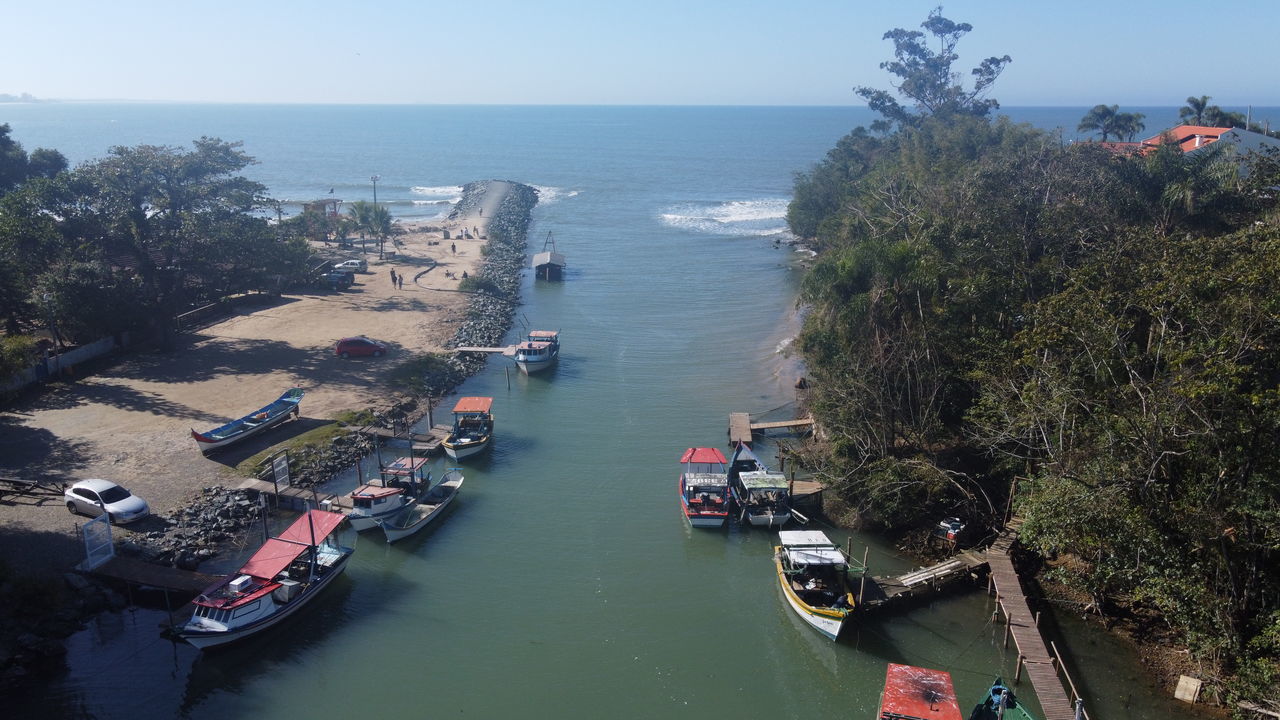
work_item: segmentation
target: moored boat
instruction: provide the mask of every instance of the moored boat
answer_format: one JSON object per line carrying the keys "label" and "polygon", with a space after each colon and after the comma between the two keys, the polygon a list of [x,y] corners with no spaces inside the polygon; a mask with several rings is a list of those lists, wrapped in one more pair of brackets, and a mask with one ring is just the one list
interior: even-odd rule
{"label": "moored boat", "polygon": [[886,672],[885,686],[882,692],[878,720],[963,720],[949,672],[905,665],[890,663]]}
{"label": "moored boat", "polygon": [[389,544],[421,530],[439,517],[455,498],[460,490],[464,478],[458,468],[452,468],[444,475],[440,483],[434,486],[414,503],[390,517],[379,520],[378,524],[382,529]]}
{"label": "moored boat", "polygon": [[304,390],[300,388],[291,388],[280,396],[276,401],[245,416],[203,433],[191,429],[191,434],[201,452],[206,454],[214,450],[248,438],[282,422],[290,416],[299,417],[299,404],[304,394]]}
{"label": "moored boat", "polygon": [[983,700],[975,707],[970,716],[969,720],[1036,720],[1035,716],[1030,713],[1017,699],[1013,691],[1004,684],[1002,678],[997,677]]}
{"label": "moored boat", "polygon": [[850,560],[841,549],[834,544],[821,531],[779,531],[780,545],[775,547],[775,563],[778,580],[788,604],[804,621],[830,639],[835,640],[855,610],[856,602],[853,585],[850,580]]}
{"label": "moored boat", "polygon": [[781,472],[771,471],[764,466],[745,443],[739,443],[729,463],[728,479],[731,496],[743,521],[759,527],[781,527],[791,519],[789,484]]}
{"label": "moored boat", "polygon": [[678,478],[678,488],[682,510],[686,519],[692,527],[716,528],[724,525],[729,515],[729,498],[727,467],[727,460],[718,448],[688,448],[679,459],[684,467]]}
{"label": "moored boat", "polygon": [[442,443],[446,453],[452,458],[459,460],[477,454],[489,446],[494,428],[494,420],[491,412],[493,397],[464,397],[459,399],[453,410],[455,424]]}
{"label": "moored boat", "polygon": [[557,331],[533,330],[528,335],[525,341],[516,346],[514,358],[515,362],[521,371],[528,374],[540,371],[548,368],[557,360],[560,348]]}
{"label": "moored boat", "polygon": [[351,508],[347,515],[354,530],[361,531],[373,528],[381,520],[393,516],[412,504],[430,488],[431,474],[423,469],[428,462],[427,458],[400,458],[380,470],[381,479],[378,483],[362,484],[350,493],[349,500]]}
{"label": "moored boat", "polygon": [[192,603],[195,608],[191,619],[175,631],[178,637],[199,648],[217,646],[247,637],[277,624],[306,604],[341,574],[354,550],[339,543],[333,534],[346,518],[343,514],[309,509],[281,534],[266,541],[242,567],[204,590]]}

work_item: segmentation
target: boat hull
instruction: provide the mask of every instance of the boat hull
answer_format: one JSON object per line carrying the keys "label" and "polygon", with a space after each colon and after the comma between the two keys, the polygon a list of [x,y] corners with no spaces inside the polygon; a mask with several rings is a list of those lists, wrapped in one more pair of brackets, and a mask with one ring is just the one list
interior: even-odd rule
{"label": "boat hull", "polygon": [[752,513],[748,512],[745,517],[751,526],[758,527],[763,527],[770,528],[783,526],[792,519],[790,512],[780,513]]}
{"label": "boat hull", "polygon": [[528,360],[516,359],[516,364],[520,370],[527,375],[539,372],[547,369],[554,365],[558,358],[558,351],[546,359],[532,360]]}
{"label": "boat hull", "polygon": [[850,611],[839,611],[813,607],[804,602],[795,592],[787,581],[779,562],[777,569],[780,587],[788,604],[797,615],[809,625],[830,640],[837,641],[839,635],[850,616]]}
{"label": "boat hull", "polygon": [[697,514],[690,514],[686,511],[685,516],[691,527],[698,528],[721,528],[727,523],[727,514],[716,516]]}
{"label": "boat hull", "polygon": [[347,563],[353,553],[348,550],[325,574],[296,598],[282,605],[277,602],[277,611],[259,620],[241,627],[224,631],[197,631],[181,630],[176,633],[178,637],[196,647],[202,649],[228,644],[240,640],[268,629],[285,620],[304,606],[333,582],[345,569]]}
{"label": "boat hull", "polygon": [[440,517],[457,496],[462,483],[462,478],[455,481],[446,481],[441,483],[441,487],[448,490],[447,495],[431,508],[429,512],[416,517],[403,515],[396,515],[397,519],[401,517],[411,517],[413,521],[403,525],[398,525],[391,521],[384,520],[378,524],[382,529],[388,543],[392,543],[415,534]]}
{"label": "boat hull", "polygon": [[403,504],[389,511],[373,515],[354,515],[348,514],[347,517],[352,528],[359,532],[371,529],[379,525],[381,521],[390,518],[403,511],[406,506]]}
{"label": "boat hull", "polygon": [[[299,404],[303,395],[301,390],[296,388],[283,395],[273,403],[226,425],[204,433],[191,429],[191,434],[199,450],[205,454],[217,449],[222,448],[258,434],[292,417],[297,418],[300,414]],[[254,420],[256,416],[265,416],[260,421],[250,425],[244,425],[249,421]],[[233,428],[234,432],[219,434]]]}
{"label": "boat hull", "polygon": [[455,460],[459,460],[476,455],[484,451],[490,445],[491,435],[482,440],[473,442],[455,443],[447,439],[443,444],[446,454]]}

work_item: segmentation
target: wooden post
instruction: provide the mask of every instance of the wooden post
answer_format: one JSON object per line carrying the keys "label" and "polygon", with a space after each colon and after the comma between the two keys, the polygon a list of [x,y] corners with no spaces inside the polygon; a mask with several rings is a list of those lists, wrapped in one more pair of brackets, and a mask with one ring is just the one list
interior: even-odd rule
{"label": "wooden post", "polygon": [[1039,628],[1039,623],[1041,611],[1037,611],[1034,615],[1034,624],[1037,629]]}
{"label": "wooden post", "polygon": [[429,395],[427,398],[427,410],[428,426],[429,430],[434,427],[434,424],[432,414],[433,405],[432,400]]}
{"label": "wooden post", "polygon": [[1024,660],[1023,655],[1019,653],[1017,657],[1014,681],[1016,683],[1020,682],[1020,678]]}
{"label": "wooden post", "polygon": [[509,368],[504,368],[504,372],[506,379],[507,388],[509,391],[511,387],[510,383],[510,379]]}
{"label": "wooden post", "polygon": [[1011,627],[1011,623],[1006,622],[1003,643],[1003,647],[1007,649],[1009,642],[1010,633]]}
{"label": "wooden post", "polygon": [[[867,562],[869,551],[869,546],[864,547],[863,568],[862,575],[860,579],[860,583],[858,599],[859,604],[862,604],[865,585],[866,575],[868,571]],[[850,537],[850,544],[852,540]]]}

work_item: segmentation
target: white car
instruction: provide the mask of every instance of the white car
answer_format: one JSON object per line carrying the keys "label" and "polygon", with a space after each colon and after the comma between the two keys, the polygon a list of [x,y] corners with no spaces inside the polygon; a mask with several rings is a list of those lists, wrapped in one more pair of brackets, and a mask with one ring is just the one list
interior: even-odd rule
{"label": "white car", "polygon": [[366,260],[362,259],[355,259],[336,263],[333,268],[337,271],[362,272],[367,272],[368,264]]}
{"label": "white car", "polygon": [[128,523],[143,519],[149,515],[149,507],[147,503],[124,488],[110,481],[102,479],[87,479],[75,483],[64,491],[64,500],[69,511],[74,514],[81,514],[95,517],[106,513],[111,523]]}

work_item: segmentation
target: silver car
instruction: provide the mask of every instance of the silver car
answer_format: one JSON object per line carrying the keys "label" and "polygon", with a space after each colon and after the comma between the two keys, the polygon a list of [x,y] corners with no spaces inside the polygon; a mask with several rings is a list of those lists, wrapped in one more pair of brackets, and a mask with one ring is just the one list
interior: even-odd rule
{"label": "silver car", "polygon": [[64,491],[64,501],[69,511],[74,514],[81,514],[94,517],[107,513],[110,522],[119,524],[133,522],[149,516],[149,507],[147,503],[124,488],[110,481],[102,479],[87,479],[75,483]]}

